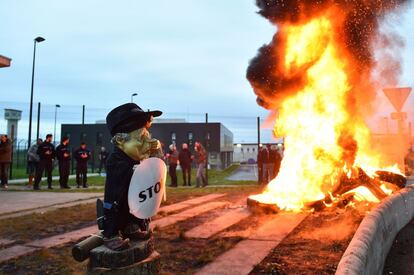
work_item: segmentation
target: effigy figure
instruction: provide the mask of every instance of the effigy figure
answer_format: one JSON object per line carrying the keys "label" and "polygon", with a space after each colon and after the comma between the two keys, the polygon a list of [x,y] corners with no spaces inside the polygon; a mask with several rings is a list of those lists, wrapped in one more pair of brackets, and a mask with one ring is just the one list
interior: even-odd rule
{"label": "effigy figure", "polygon": [[128,247],[129,239],[146,239],[150,236],[149,219],[140,219],[131,214],[128,203],[128,192],[131,179],[134,171],[133,168],[143,160],[156,155],[160,152],[160,143],[157,139],[152,139],[148,131],[151,125],[153,117],[161,116],[162,112],[158,111],[152,111],[144,112],[138,105],[131,103],[127,103],[114,109],[108,114],[106,119],[108,127],[112,137],[112,142],[115,146],[113,151],[108,158],[106,167],[107,173],[105,188],[103,209],[104,207],[103,233],[105,246],[113,250],[121,250]]}
{"label": "effigy figure", "polygon": [[160,257],[154,248],[154,243],[150,226],[150,218],[157,213],[165,189],[166,167],[164,162],[160,159],[163,155],[160,143],[157,139],[153,139],[148,130],[151,126],[153,118],[161,115],[162,111],[144,111],[137,105],[133,103],[127,103],[115,108],[107,115],[106,122],[111,135],[111,141],[114,145],[114,149],[107,159],[106,168],[107,175],[105,184],[104,201],[97,200],[97,216],[98,226],[101,231],[77,244],[73,247],[72,252],[74,258],[79,261],[89,258],[88,269],[88,274],[100,274],[108,272],[112,274],[155,274],[159,271]]}

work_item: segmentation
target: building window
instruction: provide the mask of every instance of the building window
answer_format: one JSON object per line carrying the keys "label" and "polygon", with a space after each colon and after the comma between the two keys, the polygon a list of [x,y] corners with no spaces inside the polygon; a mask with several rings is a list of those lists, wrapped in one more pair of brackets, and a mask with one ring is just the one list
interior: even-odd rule
{"label": "building window", "polygon": [[97,132],[96,139],[96,145],[102,145],[103,138],[103,134],[99,132]]}
{"label": "building window", "polygon": [[252,152],[255,152],[255,148],[252,148]]}
{"label": "building window", "polygon": [[188,145],[191,147],[193,144],[193,133],[192,132],[188,132],[188,137],[187,135],[188,139]]}
{"label": "building window", "polygon": [[205,144],[207,148],[210,146],[210,132],[207,132],[206,137],[206,142],[205,143],[207,144]]}
{"label": "building window", "polygon": [[247,152],[249,152],[249,149],[251,148],[247,148]]}
{"label": "building window", "polygon": [[241,148],[241,152],[245,151],[243,150],[245,149]]}
{"label": "building window", "polygon": [[86,137],[87,137],[86,133],[81,133],[80,137],[80,141],[82,142],[86,142]]}
{"label": "building window", "polygon": [[173,132],[171,134],[171,140],[172,144],[176,144],[176,134],[177,133]]}

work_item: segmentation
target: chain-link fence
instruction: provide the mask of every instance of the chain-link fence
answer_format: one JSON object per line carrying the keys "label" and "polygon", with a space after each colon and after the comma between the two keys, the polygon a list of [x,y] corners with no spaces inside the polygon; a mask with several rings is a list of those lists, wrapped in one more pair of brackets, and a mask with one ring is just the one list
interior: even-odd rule
{"label": "chain-link fence", "polygon": [[[83,122],[87,124],[102,123],[110,109],[104,108],[92,108],[85,105],[63,105],[41,104],[35,103],[33,106],[31,138],[31,144],[34,143],[37,137],[43,138],[50,133],[55,134],[55,144],[58,145],[61,135],[61,124],[80,124]],[[22,119],[18,122],[17,137],[13,142],[13,164],[11,168],[11,178],[26,178],[27,154],[28,145],[27,140],[29,129],[29,103],[21,102],[0,102],[0,109],[14,109],[22,111]],[[208,113],[208,122],[219,122],[233,133],[233,143],[258,143],[258,124],[257,117],[251,116],[231,116],[212,113]],[[163,110],[164,112],[161,118],[165,122],[206,122],[206,113],[182,112],[170,112],[167,110]],[[272,130],[263,128],[265,119],[260,117],[260,142],[266,143],[272,141]],[[93,150],[93,156],[89,164],[89,171],[94,172],[98,169],[99,161],[97,155],[100,153]],[[7,120],[0,119],[0,133],[7,133]],[[57,174],[58,169],[54,169],[54,174]],[[72,162],[72,172],[74,166]]]}

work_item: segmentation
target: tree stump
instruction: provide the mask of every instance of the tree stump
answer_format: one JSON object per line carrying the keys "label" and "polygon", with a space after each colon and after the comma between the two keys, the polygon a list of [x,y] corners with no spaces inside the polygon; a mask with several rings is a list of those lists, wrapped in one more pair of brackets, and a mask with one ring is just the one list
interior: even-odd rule
{"label": "tree stump", "polygon": [[91,249],[88,266],[88,274],[114,274],[118,275],[131,274],[158,274],[160,267],[160,256],[154,249],[154,242],[152,236],[149,240],[131,241],[128,249],[121,251],[114,251],[102,245],[92,250]]}

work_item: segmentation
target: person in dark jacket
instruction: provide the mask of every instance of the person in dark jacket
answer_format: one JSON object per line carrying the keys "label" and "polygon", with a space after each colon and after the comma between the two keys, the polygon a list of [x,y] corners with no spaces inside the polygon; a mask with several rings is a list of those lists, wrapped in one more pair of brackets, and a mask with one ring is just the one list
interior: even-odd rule
{"label": "person in dark jacket", "polygon": [[87,181],[87,168],[88,160],[90,159],[91,153],[86,147],[86,144],[83,142],[81,142],[80,147],[74,153],[74,157],[76,161],[76,176],[77,188],[81,188],[80,187],[82,183],[83,188],[88,188]]}
{"label": "person in dark jacket", "polygon": [[58,160],[59,170],[59,178],[60,188],[65,189],[70,189],[69,185],[68,187],[68,182],[70,167],[71,154],[69,146],[69,138],[67,137],[63,137],[61,141],[61,144],[57,146],[56,151],[56,155]]}
{"label": "person in dark jacket", "polygon": [[0,138],[0,170],[1,188],[8,188],[8,182],[9,170],[12,159],[11,157],[12,151],[12,145],[7,135],[1,135]]}
{"label": "person in dark jacket", "polygon": [[101,174],[102,168],[105,168],[105,172],[106,170],[106,165],[107,159],[109,155],[109,153],[107,152],[105,147],[101,147],[101,150],[99,154],[99,162],[100,160],[99,166],[98,173]]}
{"label": "person in dark jacket", "polygon": [[41,138],[38,138],[35,144],[31,145],[28,151],[27,156],[28,160],[27,165],[28,163],[28,167],[27,171],[29,176],[28,179],[29,181],[27,187],[32,189],[33,185],[33,179],[35,179],[35,174],[37,170],[37,167],[39,163],[40,159],[39,155],[37,153],[38,146],[43,142]]}
{"label": "person in dark jacket", "polygon": [[271,161],[273,165],[273,173],[271,176],[272,179],[276,178],[279,172],[282,158],[281,157],[280,153],[278,152],[277,145],[272,145],[270,149],[269,156]]}
{"label": "person in dark jacket", "polygon": [[261,184],[263,183],[263,169],[262,150],[262,146],[260,143],[259,148],[257,155],[257,159],[258,175],[258,183]]}
{"label": "person in dark jacket", "polygon": [[179,153],[179,163],[182,170],[183,178],[183,186],[187,186],[185,185],[191,186],[191,175],[192,155],[189,149],[188,151],[188,145],[185,143],[182,144],[182,149]]}
{"label": "person in dark jacket", "polygon": [[172,143],[169,147],[170,151],[168,152],[166,156],[168,161],[169,169],[169,174],[171,178],[171,183],[170,187],[176,187],[178,186],[177,181],[177,177],[176,170],[178,163],[179,154],[177,150],[176,151],[176,146],[173,144]]}
{"label": "person in dark jacket", "polygon": [[262,164],[262,183],[266,184],[270,181],[273,174],[273,163],[271,162],[270,155],[270,147],[269,145],[267,146],[263,146],[261,150],[260,151],[260,157]]}
{"label": "person in dark jacket", "polygon": [[[113,151],[109,156],[107,163],[107,175],[105,184],[104,201],[103,207],[104,211],[103,233],[104,237],[104,245],[113,250],[122,250],[129,246],[129,239],[139,239],[148,238],[150,234],[149,223],[150,219],[138,219],[130,213],[128,203],[128,194],[129,186],[133,173],[133,167],[150,156],[155,155],[158,151],[161,156],[161,150],[160,142],[155,139],[151,139],[148,130],[151,126],[152,118],[163,114],[159,111],[151,111],[145,112],[137,105],[133,103],[127,103],[115,108],[107,115],[106,120],[108,127],[112,137],[112,142],[115,146]],[[121,231],[122,238],[119,233]]]}
{"label": "person in dark jacket", "polygon": [[44,171],[45,171],[47,175],[48,189],[52,189],[52,178],[53,162],[55,158],[55,148],[53,144],[51,142],[53,137],[52,134],[47,134],[44,142],[38,146],[37,153],[39,156],[40,160],[37,168],[34,187],[34,190],[38,190],[40,189],[39,184],[41,180]]}

